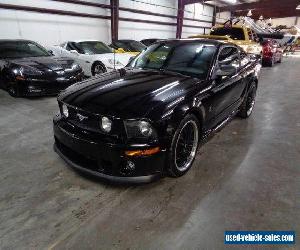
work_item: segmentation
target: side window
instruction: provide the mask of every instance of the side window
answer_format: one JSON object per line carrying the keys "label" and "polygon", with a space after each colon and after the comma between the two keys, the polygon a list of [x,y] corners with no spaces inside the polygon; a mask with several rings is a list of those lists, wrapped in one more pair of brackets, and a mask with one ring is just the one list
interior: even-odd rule
{"label": "side window", "polygon": [[76,47],[76,43],[72,42],[68,42],[66,48],[66,50],[70,51],[71,50],[75,50],[79,53],[81,53],[81,52],[78,47],[77,45]]}
{"label": "side window", "polygon": [[241,49],[239,50],[240,54],[240,59],[241,65],[239,66],[243,67],[249,63],[249,58],[247,54],[244,50]]}
{"label": "side window", "polygon": [[235,47],[228,47],[230,46],[223,48],[219,54],[218,59],[218,64],[219,66],[226,65],[230,65],[235,67],[238,68],[240,67],[240,61],[238,49]]}

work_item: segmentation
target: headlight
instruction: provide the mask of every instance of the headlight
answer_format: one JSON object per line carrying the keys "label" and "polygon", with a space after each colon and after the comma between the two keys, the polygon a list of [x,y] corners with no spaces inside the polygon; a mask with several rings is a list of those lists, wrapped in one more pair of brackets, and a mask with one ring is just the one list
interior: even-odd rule
{"label": "headlight", "polygon": [[22,66],[19,68],[17,68],[12,71],[17,75],[25,76],[27,75],[31,76],[42,75],[43,73],[43,72],[33,67],[27,66]]}
{"label": "headlight", "polygon": [[125,126],[128,139],[129,138],[155,138],[156,136],[156,134],[150,123],[149,123],[145,121],[126,121],[124,122]]}
{"label": "headlight", "polygon": [[112,122],[109,118],[105,117],[102,117],[100,124],[101,127],[103,131],[107,132],[107,133],[111,131],[112,123]]}
{"label": "headlight", "polygon": [[119,66],[123,66],[123,65],[120,61],[116,60],[115,59],[115,63],[113,59],[108,59],[109,64],[114,65],[114,64]]}
{"label": "headlight", "polygon": [[71,66],[71,70],[73,71],[77,71],[81,69],[80,65],[76,63],[73,63]]}
{"label": "headlight", "polygon": [[64,104],[62,106],[62,112],[65,117],[68,117],[69,115],[68,107]]}

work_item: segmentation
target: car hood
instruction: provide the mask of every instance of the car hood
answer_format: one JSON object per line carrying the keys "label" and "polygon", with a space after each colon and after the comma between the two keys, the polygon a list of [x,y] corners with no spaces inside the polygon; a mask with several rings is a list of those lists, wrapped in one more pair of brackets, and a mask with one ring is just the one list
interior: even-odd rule
{"label": "car hood", "polygon": [[182,75],[151,70],[125,69],[114,72],[106,73],[101,76],[96,77],[74,85],[65,90],[58,98],[58,100],[86,111],[98,114],[107,115],[123,118],[135,118],[146,117],[149,112],[158,106],[166,107],[167,105],[185,95],[195,88],[196,84],[200,80]]}
{"label": "car hood", "polygon": [[41,71],[42,71],[46,72],[50,70],[53,71],[59,71],[64,70],[68,68],[70,68],[74,61],[73,59],[58,57],[51,56],[47,57],[32,57],[15,59],[9,60],[10,63],[22,66],[27,66],[35,68]]}

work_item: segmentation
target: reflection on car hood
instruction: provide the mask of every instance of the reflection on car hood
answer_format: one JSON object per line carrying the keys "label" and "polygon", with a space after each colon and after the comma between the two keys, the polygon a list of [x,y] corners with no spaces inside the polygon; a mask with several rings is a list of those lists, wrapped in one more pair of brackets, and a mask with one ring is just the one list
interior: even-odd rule
{"label": "reflection on car hood", "polygon": [[93,78],[78,84],[73,85],[61,94],[58,99],[68,104],[90,112],[106,115],[110,115],[122,118],[133,118],[142,117],[146,115],[154,108],[163,104],[168,104],[191,91],[199,80],[187,76],[151,70],[130,69],[107,73],[101,76]]}
{"label": "reflection on car hood", "polygon": [[69,68],[73,64],[74,60],[68,58],[56,57],[52,56],[49,56],[45,57],[31,57],[25,58],[13,59],[9,60],[10,63],[22,66],[29,66],[37,69],[41,71],[49,71],[47,70],[58,71],[63,70]]}

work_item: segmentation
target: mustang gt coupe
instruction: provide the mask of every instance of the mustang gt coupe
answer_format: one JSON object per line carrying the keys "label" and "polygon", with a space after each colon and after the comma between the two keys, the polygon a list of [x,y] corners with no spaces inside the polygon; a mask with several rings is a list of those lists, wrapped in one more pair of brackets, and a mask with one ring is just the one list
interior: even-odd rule
{"label": "mustang gt coupe", "polygon": [[10,95],[14,97],[27,96],[57,95],[60,91],[77,82],[83,80],[83,72],[81,68],[73,59],[69,58],[56,57],[50,52],[35,42],[27,40],[0,40],[0,88],[7,90]]}
{"label": "mustang gt coupe", "polygon": [[122,182],[149,182],[166,174],[176,177],[182,176],[191,168],[200,142],[210,134],[220,128],[235,115],[246,118],[250,116],[254,107],[259,72],[261,67],[259,58],[254,55],[248,55],[239,47],[233,44],[207,39],[164,40],[150,46],[132,61],[126,68],[113,72],[107,72],[100,76],[73,85],[61,93],[58,98],[58,103],[60,111],[54,118],[54,134],[55,140],[54,149],[67,163],[77,170],[113,181]]}

